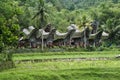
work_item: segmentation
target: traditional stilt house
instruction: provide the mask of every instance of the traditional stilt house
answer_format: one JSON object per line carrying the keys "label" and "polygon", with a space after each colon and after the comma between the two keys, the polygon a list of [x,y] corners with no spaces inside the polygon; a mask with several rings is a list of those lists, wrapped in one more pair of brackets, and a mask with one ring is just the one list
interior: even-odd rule
{"label": "traditional stilt house", "polygon": [[[98,25],[98,24],[95,20],[92,24],[91,22],[92,29],[92,31],[88,25],[87,25],[80,31],[76,25],[75,24],[71,24],[67,29],[69,30],[65,33],[61,33],[57,30],[56,29],[52,29],[50,24],[48,25],[47,26],[45,29],[37,29],[32,26],[31,26],[27,29],[23,29],[24,34],[25,32],[26,38],[28,40],[29,44],[30,47],[35,48],[39,46],[46,47],[61,46],[73,45],[77,47],[78,46],[86,48],[86,47],[92,45],[90,46],[95,46],[100,45],[101,40],[106,38],[107,36],[108,38],[108,34],[102,31],[97,31]],[[19,41],[25,40],[23,39]]]}

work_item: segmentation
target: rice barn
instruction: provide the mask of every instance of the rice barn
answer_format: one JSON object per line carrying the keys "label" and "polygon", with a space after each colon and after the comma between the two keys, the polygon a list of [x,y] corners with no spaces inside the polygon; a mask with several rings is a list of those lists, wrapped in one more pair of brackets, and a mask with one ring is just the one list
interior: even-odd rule
{"label": "rice barn", "polygon": [[36,48],[40,48],[40,46],[43,50],[43,47],[53,48],[55,46],[69,46],[80,47],[84,48],[93,46],[95,47],[99,47],[105,39],[106,40],[109,36],[110,35],[102,30],[98,30],[98,23],[94,21],[95,22],[90,23],[91,27],[87,25],[85,25],[81,31],[75,24],[72,24],[66,28],[67,32],[63,33],[59,32],[60,31],[54,28],[53,29],[49,23],[46,27],[47,28],[42,29],[38,29],[33,27],[34,26],[29,26],[28,28],[24,28],[23,31],[23,32],[25,36],[20,36],[18,43],[18,48],[25,47]]}

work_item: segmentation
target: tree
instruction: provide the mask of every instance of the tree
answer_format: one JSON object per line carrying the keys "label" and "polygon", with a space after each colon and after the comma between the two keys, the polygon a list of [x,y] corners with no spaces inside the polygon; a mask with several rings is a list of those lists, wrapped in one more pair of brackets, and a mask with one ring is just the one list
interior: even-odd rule
{"label": "tree", "polygon": [[87,21],[87,19],[85,15],[82,17],[83,24],[82,22],[84,29],[84,47],[86,48],[87,39],[86,38],[86,28],[85,30],[86,25],[85,25]]}
{"label": "tree", "polygon": [[44,0],[39,0],[38,8],[38,12],[36,13],[32,19],[35,19],[36,17],[37,21],[37,26],[40,28],[44,27],[47,23],[47,18],[46,20],[47,16],[46,17],[47,12],[45,6]]}
{"label": "tree", "polygon": [[1,43],[0,48],[1,49],[3,50],[0,50],[0,51],[4,50],[2,49],[7,47],[7,46],[11,47],[12,46],[16,46],[18,38],[20,27],[18,23],[18,17],[21,13],[21,9],[22,8],[18,7],[18,3],[16,1],[12,0],[11,1],[7,0],[2,0],[4,1],[0,1],[0,6],[1,4],[0,9],[0,33],[1,31],[0,38],[0,45]]}
{"label": "tree", "polygon": [[99,10],[100,15],[99,16],[100,24],[103,25],[104,25],[103,30],[109,33],[109,40],[111,43],[115,43],[115,44],[119,42],[119,35],[118,37],[119,31],[117,30],[119,30],[118,26],[120,25],[120,18],[119,20],[120,16],[119,13],[120,15],[120,11],[117,9],[119,9],[117,4],[107,4],[107,7],[104,3],[104,5],[102,4],[103,7]]}
{"label": "tree", "polygon": [[13,0],[1,0],[0,3],[1,7],[0,5],[0,50],[1,56],[0,63],[1,67],[0,65],[0,71],[6,69],[13,68],[14,66],[14,64],[12,58],[12,54],[11,49],[13,49],[17,44],[18,37],[20,32],[20,27],[18,23],[19,19],[18,21],[18,17],[21,13],[21,7],[19,7],[18,2]]}
{"label": "tree", "polygon": [[118,4],[118,0],[112,0],[112,2],[116,4],[117,2]]}

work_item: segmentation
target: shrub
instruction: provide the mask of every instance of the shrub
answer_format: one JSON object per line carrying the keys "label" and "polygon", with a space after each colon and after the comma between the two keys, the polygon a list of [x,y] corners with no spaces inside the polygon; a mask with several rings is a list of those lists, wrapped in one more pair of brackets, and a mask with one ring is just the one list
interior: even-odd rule
{"label": "shrub", "polygon": [[0,71],[2,71],[6,69],[9,69],[15,67],[14,63],[12,59],[12,53],[7,52],[9,53],[4,52],[6,53],[1,53],[0,62]]}

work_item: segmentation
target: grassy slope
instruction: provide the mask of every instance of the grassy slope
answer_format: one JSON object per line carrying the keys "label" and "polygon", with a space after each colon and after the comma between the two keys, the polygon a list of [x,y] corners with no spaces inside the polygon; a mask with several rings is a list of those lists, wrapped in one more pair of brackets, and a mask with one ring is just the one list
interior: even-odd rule
{"label": "grassy slope", "polygon": [[[119,80],[120,78],[120,61],[118,60],[105,60],[100,61],[83,61],[61,62],[44,62],[36,63],[26,62],[16,63],[16,68],[15,68],[1,72],[0,73],[0,80]],[[33,59],[40,58],[38,59],[51,58],[62,58],[65,56],[66,58],[71,57],[69,58],[78,57],[76,56],[81,57],[114,57],[119,54],[120,54],[120,51],[105,51],[101,52],[67,52],[61,53],[63,52],[57,52],[53,53],[51,52],[47,53],[43,53],[19,54],[14,54],[14,60],[21,60],[35,58]]]}
{"label": "grassy slope", "polygon": [[120,62],[116,60],[112,61],[87,61],[75,62],[77,61],[73,62],[50,62],[34,63],[25,63],[17,64],[16,67],[18,67],[10,70],[8,70],[4,71],[0,73],[0,80],[119,80],[120,78]]}

